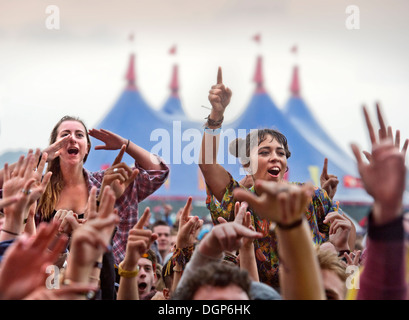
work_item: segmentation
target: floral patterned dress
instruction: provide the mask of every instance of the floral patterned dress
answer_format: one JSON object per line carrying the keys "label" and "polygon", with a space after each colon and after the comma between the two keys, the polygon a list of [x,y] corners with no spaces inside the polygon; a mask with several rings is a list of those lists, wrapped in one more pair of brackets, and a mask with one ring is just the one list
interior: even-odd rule
{"label": "floral patterned dress", "polygon": [[[264,237],[254,240],[255,255],[258,268],[260,281],[269,285],[276,289],[279,289],[278,269],[279,265],[277,238],[274,230],[270,230],[271,222],[264,219],[259,218],[250,205],[247,210],[251,212],[252,224],[256,231],[263,233]],[[337,203],[332,201],[327,194],[325,190],[316,187],[314,195],[305,213],[311,229],[312,240],[315,245],[318,245],[329,240],[329,225],[323,223],[326,215],[331,212],[336,211],[343,214]],[[236,201],[233,197],[233,190],[238,187],[245,188],[230,176],[230,182],[228,186],[221,202],[218,201],[207,186],[207,195],[206,204],[210,212],[214,224],[218,224],[217,218],[222,217],[228,221],[234,221],[234,205]],[[255,192],[253,186],[248,190]],[[303,183],[292,182],[298,185]]]}

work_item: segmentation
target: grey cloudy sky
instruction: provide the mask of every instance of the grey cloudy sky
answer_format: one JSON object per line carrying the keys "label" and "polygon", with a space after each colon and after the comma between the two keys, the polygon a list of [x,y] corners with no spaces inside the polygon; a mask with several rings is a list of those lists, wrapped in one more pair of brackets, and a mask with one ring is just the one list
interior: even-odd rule
{"label": "grey cloudy sky", "polygon": [[[168,97],[171,66],[178,62],[180,70],[180,94],[186,113],[195,119],[202,120],[209,112],[200,105],[208,105],[207,96],[209,88],[215,82],[217,67],[223,66],[224,81],[233,91],[233,98],[225,117],[230,120],[237,116],[247,105],[254,90],[252,79],[257,55],[263,55],[265,86],[278,107],[282,108],[289,97],[289,83],[293,65],[297,63],[300,67],[302,96],[322,125],[337,142],[349,152],[349,143],[355,141],[367,149],[368,142],[360,106],[365,102],[374,116],[374,102],[378,100],[382,103],[388,122],[395,128],[401,129],[403,137],[409,137],[409,107],[406,95],[409,90],[409,43],[409,2],[404,0],[381,1],[377,0],[217,0],[196,1],[186,0],[115,1],[99,0],[66,1],[28,0],[0,0],[0,153],[7,150],[46,146],[51,128],[65,114],[76,115],[83,119],[90,128],[97,124],[116,101],[124,87],[124,76],[130,52],[136,52],[137,82],[143,97],[154,109],[159,109]],[[57,5],[60,11],[60,30],[47,30],[45,23],[48,16],[45,11],[48,5]],[[360,15],[360,30],[348,30],[344,24],[349,15],[344,11],[350,5],[358,6]],[[179,47],[176,56],[168,55],[168,49],[175,44]],[[256,33],[261,33],[262,39],[260,45],[251,40]],[[298,45],[298,56],[291,54],[290,47]],[[132,31],[136,37],[132,45],[127,39]]]}

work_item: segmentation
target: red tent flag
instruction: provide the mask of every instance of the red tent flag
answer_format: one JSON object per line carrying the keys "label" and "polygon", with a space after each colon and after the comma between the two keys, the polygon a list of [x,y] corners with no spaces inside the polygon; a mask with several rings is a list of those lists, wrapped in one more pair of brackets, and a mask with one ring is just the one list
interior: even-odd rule
{"label": "red tent flag", "polygon": [[261,35],[259,34],[255,34],[257,35],[254,35],[252,39],[256,42],[259,43],[261,42]]}
{"label": "red tent flag", "polygon": [[176,54],[177,48],[175,44],[174,46],[172,46],[169,50],[169,54],[174,55]]}

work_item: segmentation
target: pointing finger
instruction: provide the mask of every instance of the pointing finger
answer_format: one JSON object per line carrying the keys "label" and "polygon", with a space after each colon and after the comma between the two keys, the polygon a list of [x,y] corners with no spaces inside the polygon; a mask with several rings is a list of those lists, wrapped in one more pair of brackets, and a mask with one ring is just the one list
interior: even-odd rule
{"label": "pointing finger", "polygon": [[119,153],[115,159],[113,163],[113,165],[115,165],[121,162],[126,149],[126,145],[124,143],[121,148]]}
{"label": "pointing finger", "polygon": [[326,178],[328,178],[327,169],[328,163],[328,159],[326,158],[325,157],[324,162],[322,173],[322,176]]}
{"label": "pointing finger", "polygon": [[222,75],[222,71],[221,67],[218,68],[217,79],[217,84],[222,84],[223,82]]}
{"label": "pointing finger", "polygon": [[150,218],[150,208],[148,207],[146,207],[143,214],[135,226],[135,228],[139,229],[143,229],[143,227]]}

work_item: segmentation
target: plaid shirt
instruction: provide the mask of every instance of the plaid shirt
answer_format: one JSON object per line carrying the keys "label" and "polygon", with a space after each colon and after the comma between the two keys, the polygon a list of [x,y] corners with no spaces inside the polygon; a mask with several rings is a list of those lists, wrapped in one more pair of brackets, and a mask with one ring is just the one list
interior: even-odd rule
{"label": "plaid shirt", "polygon": [[[115,207],[118,211],[118,215],[120,216],[120,220],[113,238],[112,249],[116,266],[124,259],[129,232],[138,221],[138,204],[158,189],[167,179],[169,172],[169,167],[165,165],[162,160],[162,165],[164,169],[160,170],[145,170],[135,163],[135,168],[139,169],[139,173],[133,183],[134,184],[129,185],[121,197],[116,200]],[[87,183],[89,192],[93,186],[96,186],[98,190],[100,190],[105,171],[104,169],[96,172],[90,172],[83,168]],[[37,213],[36,222],[40,222],[38,219],[41,214]]]}
{"label": "plaid shirt", "polygon": [[[120,218],[119,224],[116,231],[113,239],[112,250],[113,251],[115,264],[117,265],[124,259],[125,255],[128,236],[129,232],[138,221],[138,204],[158,189],[167,179],[169,172],[169,168],[162,163],[165,169],[161,170],[146,170],[135,164],[135,168],[139,169],[139,173],[134,181],[125,191],[123,195],[115,202],[115,207],[118,211]],[[98,171],[100,172],[88,173],[88,185],[89,191],[95,184],[99,190],[104,176],[104,171]]]}

